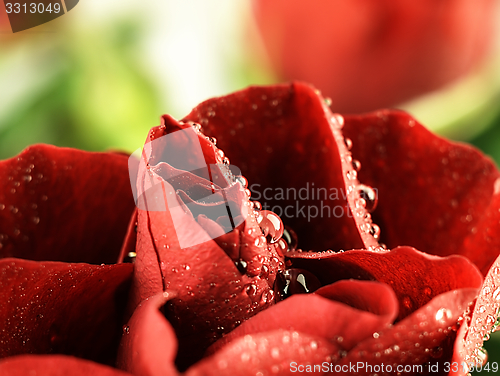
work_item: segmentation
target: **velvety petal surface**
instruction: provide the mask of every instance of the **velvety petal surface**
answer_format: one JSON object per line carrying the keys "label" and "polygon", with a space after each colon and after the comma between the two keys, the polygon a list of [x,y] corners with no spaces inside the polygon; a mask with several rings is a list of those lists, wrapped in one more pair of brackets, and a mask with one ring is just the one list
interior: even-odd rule
{"label": "velvety petal surface", "polygon": [[179,375],[174,364],[177,348],[177,340],[173,329],[160,311],[161,308],[171,295],[165,292],[146,299],[140,304],[127,324],[123,329],[123,334],[120,346],[117,364],[120,369],[123,369],[135,375],[148,376],[164,376]]}
{"label": "velvety petal surface", "polygon": [[114,363],[116,349],[121,332],[122,320],[133,270],[133,264],[109,265],[69,264],[57,262],[38,262],[9,258],[0,260],[0,357],[5,357],[28,353],[35,354],[46,354],[57,353],[77,356],[109,364]]}
{"label": "velvety petal surface", "polygon": [[[447,375],[443,362],[451,362],[452,344],[455,339],[457,329],[456,324],[463,312],[473,303],[478,290],[473,288],[465,288],[447,292],[437,296],[406,318],[393,326],[380,332],[374,333],[372,338],[361,343],[350,351],[340,364],[349,364],[364,362],[373,366],[385,364],[393,367],[392,372],[397,371],[397,365],[423,365],[421,372],[416,367],[403,374],[414,375],[420,373],[426,374]],[[374,372],[366,368],[357,375],[369,375]],[[427,364],[434,365],[438,364],[437,371],[430,369]]]}
{"label": "velvety petal surface", "polygon": [[381,226],[381,241],[391,248],[401,245],[410,245],[424,252],[444,256],[452,254],[460,254],[466,256],[486,273],[500,251],[500,238],[496,236],[499,225],[500,191],[500,173],[490,159],[471,146],[448,141],[432,134],[407,113],[386,110],[362,116],[345,117],[344,134],[353,140],[353,157],[361,161],[360,181],[377,189],[379,205],[373,214],[374,222]]}
{"label": "velvety petal surface", "polygon": [[84,262],[100,264],[116,262],[134,207],[128,176],[127,156],[115,153],[93,153],[48,145],[36,145],[27,148],[16,157],[0,162],[0,257],[13,257],[44,261]]}
{"label": "velvety petal surface", "polygon": [[6,359],[0,361],[0,373],[4,376],[65,376],[69,375],[76,376],[85,376],[89,375],[98,376],[126,376],[130,374],[111,367],[68,356],[56,355],[47,355],[43,356],[35,355],[23,355]]}
{"label": "velvety petal surface", "polygon": [[349,350],[361,341],[371,336],[373,332],[384,329],[396,319],[398,312],[398,302],[394,293],[390,287],[384,284],[369,281],[344,280],[324,287],[311,294],[303,294],[295,295],[266,310],[259,313],[222,338],[209,349],[209,353],[213,353],[241,337],[266,332],[270,332],[279,329],[329,339],[338,347],[337,352]]}
{"label": "velvety petal surface", "polygon": [[291,226],[298,235],[299,247],[308,250],[369,248],[379,245],[369,233],[371,222],[367,217],[363,207],[356,204],[359,199],[357,173],[353,168],[349,141],[344,139],[340,130],[343,124],[343,117],[332,114],[319,93],[311,86],[299,83],[266,87],[252,87],[223,97],[210,99],[197,106],[184,120],[200,123],[204,133],[217,139],[218,144],[233,164],[239,167],[249,182],[252,198],[261,202],[264,208],[276,212],[287,226]]}
{"label": "velvety petal surface", "polygon": [[319,253],[307,252],[296,252],[288,254],[293,266],[310,271],[317,276],[324,285],[332,283],[343,279],[354,278],[362,280],[374,280],[388,284],[394,290],[399,302],[399,321],[426,304],[435,297],[443,293],[456,289],[481,287],[483,279],[477,268],[465,258],[460,256],[451,256],[443,258],[425,254],[410,247],[398,247],[388,252],[380,253],[363,250],[354,250],[342,253],[335,253],[323,252]]}

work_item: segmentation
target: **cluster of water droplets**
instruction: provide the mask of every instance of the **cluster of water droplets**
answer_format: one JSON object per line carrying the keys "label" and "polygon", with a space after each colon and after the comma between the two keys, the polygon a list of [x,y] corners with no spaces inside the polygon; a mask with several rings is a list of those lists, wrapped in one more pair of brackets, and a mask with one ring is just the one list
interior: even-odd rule
{"label": "cluster of water droplets", "polygon": [[465,342],[466,348],[472,350],[472,355],[466,353],[465,358],[466,363],[471,363],[480,366],[485,364],[487,360],[487,352],[482,346],[484,341],[490,340],[490,334],[500,331],[500,283],[496,282],[500,279],[500,267],[495,265],[486,278],[486,281],[477,299],[476,306],[474,311],[477,315],[471,313],[470,307],[465,313],[461,321],[465,320],[469,327]]}
{"label": "cluster of water droplets", "polygon": [[[342,163],[346,171],[346,187],[348,195],[357,192],[357,197],[354,202],[354,207],[351,207],[351,211],[356,218],[359,228],[363,233],[371,235],[375,240],[379,241],[380,237],[380,227],[372,222],[371,214],[376,208],[378,201],[377,193],[372,187],[360,183],[358,179],[358,174],[361,168],[361,162],[353,158],[351,151],[354,144],[351,139],[343,136],[341,131],[344,125],[344,118],[339,114],[333,114],[330,120],[331,127],[334,128],[334,136],[339,144],[342,143],[345,145],[345,152],[341,152]],[[369,250],[380,251],[385,250],[385,246],[381,243],[379,247],[369,247]],[[326,99],[324,104],[328,105],[328,99]]]}

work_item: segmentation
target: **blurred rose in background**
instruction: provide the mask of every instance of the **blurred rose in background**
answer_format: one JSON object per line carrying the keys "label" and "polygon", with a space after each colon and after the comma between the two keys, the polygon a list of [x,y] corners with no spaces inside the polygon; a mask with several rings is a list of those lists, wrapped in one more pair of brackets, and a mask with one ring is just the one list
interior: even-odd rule
{"label": "blurred rose in background", "polygon": [[364,112],[393,106],[427,92],[439,88],[478,67],[491,54],[494,38],[494,25],[497,20],[495,9],[498,4],[497,0],[402,0],[398,1],[388,0],[373,1],[367,0],[318,0],[311,2],[299,0],[258,0],[255,6],[256,19],[273,66],[283,79],[297,79],[312,83],[332,99],[332,105],[336,111],[352,113]]}

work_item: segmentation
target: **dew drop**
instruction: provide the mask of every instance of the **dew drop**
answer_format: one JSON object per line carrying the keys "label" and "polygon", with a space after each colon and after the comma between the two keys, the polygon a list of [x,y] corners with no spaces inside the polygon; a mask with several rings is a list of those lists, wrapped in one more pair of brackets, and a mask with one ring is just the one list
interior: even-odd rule
{"label": "dew drop", "polygon": [[284,231],[284,227],[282,222],[279,216],[273,212],[266,210],[262,210],[260,214],[257,219],[258,224],[261,229],[263,234],[271,244],[277,242],[282,236]]}
{"label": "dew drop", "polygon": [[196,123],[192,123],[191,125],[195,130],[195,131],[199,132],[201,129],[202,128],[200,124]]}
{"label": "dew drop", "polygon": [[214,137],[209,137],[208,140],[215,146],[217,143],[217,139]]}
{"label": "dew drop", "polygon": [[336,123],[337,126],[340,130],[344,125],[344,119],[342,115],[338,114],[333,114],[332,119],[331,117],[332,122]]}
{"label": "dew drop", "polygon": [[451,310],[444,308],[442,308],[438,310],[435,316],[436,321],[443,321],[443,322],[451,318],[452,317],[452,313]]}
{"label": "dew drop", "polygon": [[348,150],[350,151],[352,148],[353,144],[351,139],[349,138],[344,138],[344,142],[347,149]]}
{"label": "dew drop", "polygon": [[282,237],[286,242],[287,244],[287,252],[290,252],[296,250],[298,245],[298,238],[294,230],[288,226],[285,226]]}
{"label": "dew drop", "polygon": [[253,201],[252,206],[253,204],[253,208],[257,210],[261,210],[262,208],[262,204],[258,201]]}
{"label": "dew drop", "polygon": [[356,160],[352,160],[352,165],[354,169],[354,170],[359,171],[361,169],[361,165],[360,161]]}
{"label": "dew drop", "polygon": [[235,264],[237,268],[241,274],[245,274],[247,270],[248,264],[245,260],[244,260],[241,259],[236,262],[235,263]]}
{"label": "dew drop", "polygon": [[321,287],[321,283],[315,275],[305,270],[300,269],[296,268],[292,268],[286,270],[280,274],[280,278],[277,279],[276,283],[278,283],[278,288],[282,293],[283,298],[286,298],[294,294],[299,294],[310,293],[315,291]]}
{"label": "dew drop", "polygon": [[380,229],[378,225],[374,224],[372,224],[370,228],[370,234],[375,238],[373,239],[378,239],[380,236]]}
{"label": "dew drop", "polygon": [[369,186],[363,184],[359,184],[357,188],[360,196],[362,198],[366,201],[366,211],[370,212],[374,211],[377,205],[378,201],[377,194],[375,190]]}
{"label": "dew drop", "polygon": [[124,325],[122,328],[123,334],[129,334],[130,330],[130,327],[128,325]]}
{"label": "dew drop", "polygon": [[254,284],[249,284],[245,286],[245,291],[249,297],[253,298],[254,297],[257,295],[258,289],[256,285]]}
{"label": "dew drop", "polygon": [[236,182],[239,182],[244,189],[247,189],[248,185],[248,180],[243,176],[236,176],[235,179]]}

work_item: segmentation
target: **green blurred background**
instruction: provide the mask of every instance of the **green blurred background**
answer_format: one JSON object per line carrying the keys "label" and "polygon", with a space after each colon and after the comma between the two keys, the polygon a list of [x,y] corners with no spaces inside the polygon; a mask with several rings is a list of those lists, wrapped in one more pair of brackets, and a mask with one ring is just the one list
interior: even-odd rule
{"label": "green blurred background", "polygon": [[[15,34],[10,31],[5,18],[0,17],[0,125],[0,159],[12,157],[29,144],[46,143],[96,151],[113,149],[131,152],[142,145],[149,129],[159,123],[160,115],[166,112],[180,119],[200,102],[211,97],[226,94],[252,84],[267,84],[279,81],[278,75],[271,69],[253,20],[250,2],[227,0],[208,1],[198,0],[180,1],[82,0],[70,13],[49,23]],[[466,76],[437,91],[396,106],[407,110],[429,128],[444,136],[473,143],[500,163],[500,51],[498,45],[485,63]],[[497,332],[487,344],[491,361],[500,362],[500,336]],[[6,12],[0,2],[0,13]]]}

